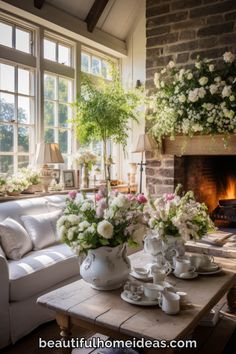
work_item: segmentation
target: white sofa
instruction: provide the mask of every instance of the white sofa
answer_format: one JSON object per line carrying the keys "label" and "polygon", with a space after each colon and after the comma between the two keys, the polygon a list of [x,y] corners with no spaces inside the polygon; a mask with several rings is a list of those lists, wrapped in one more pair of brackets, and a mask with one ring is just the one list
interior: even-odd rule
{"label": "white sofa", "polygon": [[[37,298],[41,295],[80,278],[78,258],[72,252],[69,247],[64,244],[58,243],[37,251],[31,251],[23,256],[20,260],[9,260],[5,255],[2,248],[0,246],[0,349],[11,343],[15,342],[41,324],[54,318],[54,314],[50,311],[42,308],[36,304]],[[0,204],[0,223],[8,217],[16,220],[23,225],[20,216],[25,215],[34,215],[48,213],[49,206],[52,211],[59,207],[62,207],[65,197],[63,196],[50,196],[48,197],[31,198],[22,200],[6,202]]]}

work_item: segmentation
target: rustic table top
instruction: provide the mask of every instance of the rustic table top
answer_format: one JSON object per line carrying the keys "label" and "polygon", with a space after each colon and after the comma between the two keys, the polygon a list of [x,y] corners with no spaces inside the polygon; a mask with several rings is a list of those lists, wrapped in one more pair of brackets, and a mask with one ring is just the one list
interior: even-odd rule
{"label": "rustic table top", "polygon": [[[157,307],[144,307],[128,304],[120,298],[121,289],[112,291],[101,291],[95,290],[87,283],[83,280],[79,280],[42,296],[38,299],[38,303],[53,310],[58,314],[65,315],[73,319],[79,320],[83,323],[91,324],[92,328],[97,329],[111,330],[115,333],[138,338],[143,337],[156,340],[170,340],[183,338],[186,335],[196,326],[199,321],[222,297],[235,282],[235,272],[224,270],[217,275],[207,276],[200,276],[196,279],[188,280],[177,279],[172,274],[168,279],[178,290],[187,292],[193,306],[185,310],[181,310],[179,314],[175,316],[170,316],[166,314]],[[132,266],[142,266],[150,262],[150,257],[142,251],[130,256]]]}

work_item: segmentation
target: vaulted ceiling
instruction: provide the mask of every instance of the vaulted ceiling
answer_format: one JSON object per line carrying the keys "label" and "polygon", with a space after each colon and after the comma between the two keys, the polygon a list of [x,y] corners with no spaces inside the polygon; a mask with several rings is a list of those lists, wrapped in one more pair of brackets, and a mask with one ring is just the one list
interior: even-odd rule
{"label": "vaulted ceiling", "polygon": [[83,21],[87,22],[87,28],[91,33],[96,28],[110,34],[118,39],[125,40],[135,20],[140,7],[142,0],[75,0],[34,0],[35,7],[39,8],[43,7],[46,2],[74,16]]}

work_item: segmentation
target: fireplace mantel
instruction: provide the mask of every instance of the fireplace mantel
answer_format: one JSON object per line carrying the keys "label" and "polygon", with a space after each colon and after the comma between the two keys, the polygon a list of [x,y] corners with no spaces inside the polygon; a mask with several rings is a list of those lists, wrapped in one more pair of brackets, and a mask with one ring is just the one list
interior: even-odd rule
{"label": "fireplace mantel", "polygon": [[174,140],[167,138],[163,139],[162,154],[181,156],[186,155],[236,155],[236,134],[230,134],[227,138],[223,135],[213,135],[215,136],[207,135],[197,135],[192,137],[186,136],[176,136]]}

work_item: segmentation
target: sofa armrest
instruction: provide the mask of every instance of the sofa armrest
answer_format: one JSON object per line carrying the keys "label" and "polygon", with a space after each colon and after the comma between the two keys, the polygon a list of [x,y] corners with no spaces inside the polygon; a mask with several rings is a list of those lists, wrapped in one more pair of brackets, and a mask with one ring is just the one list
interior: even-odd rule
{"label": "sofa armrest", "polygon": [[0,325],[0,348],[1,348],[9,344],[10,338],[10,329],[9,308],[9,273],[8,264],[7,260],[4,255],[0,253],[0,320],[1,318]]}

